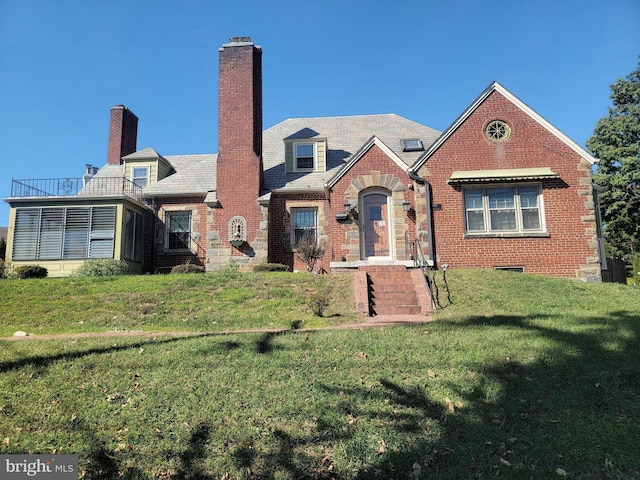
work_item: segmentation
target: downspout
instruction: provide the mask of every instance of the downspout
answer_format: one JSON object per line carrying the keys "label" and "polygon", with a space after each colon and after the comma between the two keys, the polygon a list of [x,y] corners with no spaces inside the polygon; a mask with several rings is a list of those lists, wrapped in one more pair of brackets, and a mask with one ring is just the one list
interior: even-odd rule
{"label": "downspout", "polygon": [[409,169],[408,172],[410,178],[418,183],[425,186],[426,218],[427,216],[428,234],[429,238],[428,247],[428,257],[435,267],[434,243],[435,239],[433,229],[432,207],[431,194],[431,185],[426,179],[420,176],[413,170]]}
{"label": "downspout", "polygon": [[156,234],[157,218],[158,208],[156,202],[156,198],[152,196],[151,201],[151,205],[153,214],[152,218],[151,233],[151,250],[150,255],[151,259],[150,264],[150,271],[153,275],[155,273],[156,261]]}

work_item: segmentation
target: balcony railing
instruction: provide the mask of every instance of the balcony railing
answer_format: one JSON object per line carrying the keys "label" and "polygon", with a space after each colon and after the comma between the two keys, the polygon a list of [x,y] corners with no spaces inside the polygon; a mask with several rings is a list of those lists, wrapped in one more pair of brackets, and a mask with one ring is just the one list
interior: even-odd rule
{"label": "balcony railing", "polygon": [[23,180],[12,179],[11,197],[39,197],[62,196],[95,196],[118,195],[125,195],[140,201],[142,200],[142,188],[136,184],[123,177],[94,177],[89,179],[75,178],[41,179],[21,179]]}

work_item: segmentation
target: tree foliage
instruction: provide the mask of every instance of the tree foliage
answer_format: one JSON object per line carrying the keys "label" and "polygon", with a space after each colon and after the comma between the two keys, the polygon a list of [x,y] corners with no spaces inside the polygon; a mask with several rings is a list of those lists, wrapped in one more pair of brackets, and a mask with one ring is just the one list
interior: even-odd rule
{"label": "tree foliage", "polygon": [[611,99],[613,104],[607,116],[599,120],[595,127],[593,135],[587,142],[587,146],[599,160],[593,178],[595,184],[605,188],[600,194],[600,203],[605,235],[609,253],[614,257],[621,258],[630,264],[635,254],[640,252],[640,60],[638,67],[624,79],[618,79],[611,87]]}

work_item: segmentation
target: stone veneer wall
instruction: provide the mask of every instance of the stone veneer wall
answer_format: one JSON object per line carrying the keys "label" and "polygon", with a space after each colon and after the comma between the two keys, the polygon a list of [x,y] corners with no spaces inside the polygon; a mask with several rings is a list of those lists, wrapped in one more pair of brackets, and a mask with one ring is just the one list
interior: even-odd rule
{"label": "stone veneer wall", "polygon": [[206,254],[206,271],[213,271],[227,265],[230,261],[234,262],[241,268],[245,268],[268,261],[268,244],[269,240],[268,223],[268,206],[259,206],[262,218],[256,230],[247,232],[248,244],[237,248],[231,245],[229,241],[229,224],[226,216],[221,215],[221,210],[216,208],[209,208],[207,213]]}

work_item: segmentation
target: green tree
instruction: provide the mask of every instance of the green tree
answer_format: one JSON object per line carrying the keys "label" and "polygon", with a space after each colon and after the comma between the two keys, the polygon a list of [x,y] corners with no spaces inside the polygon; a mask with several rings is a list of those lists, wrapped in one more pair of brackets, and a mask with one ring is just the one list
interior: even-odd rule
{"label": "green tree", "polygon": [[0,238],[0,259],[3,260],[5,259],[6,251],[6,241],[4,237],[2,238]]}
{"label": "green tree", "polygon": [[595,127],[593,135],[587,142],[587,146],[599,160],[593,176],[594,183],[604,188],[600,195],[600,204],[604,227],[604,236],[607,243],[609,254],[630,264],[635,254],[640,252],[640,60],[638,67],[624,79],[618,79],[611,87],[611,99],[613,103],[607,116],[599,120]]}

